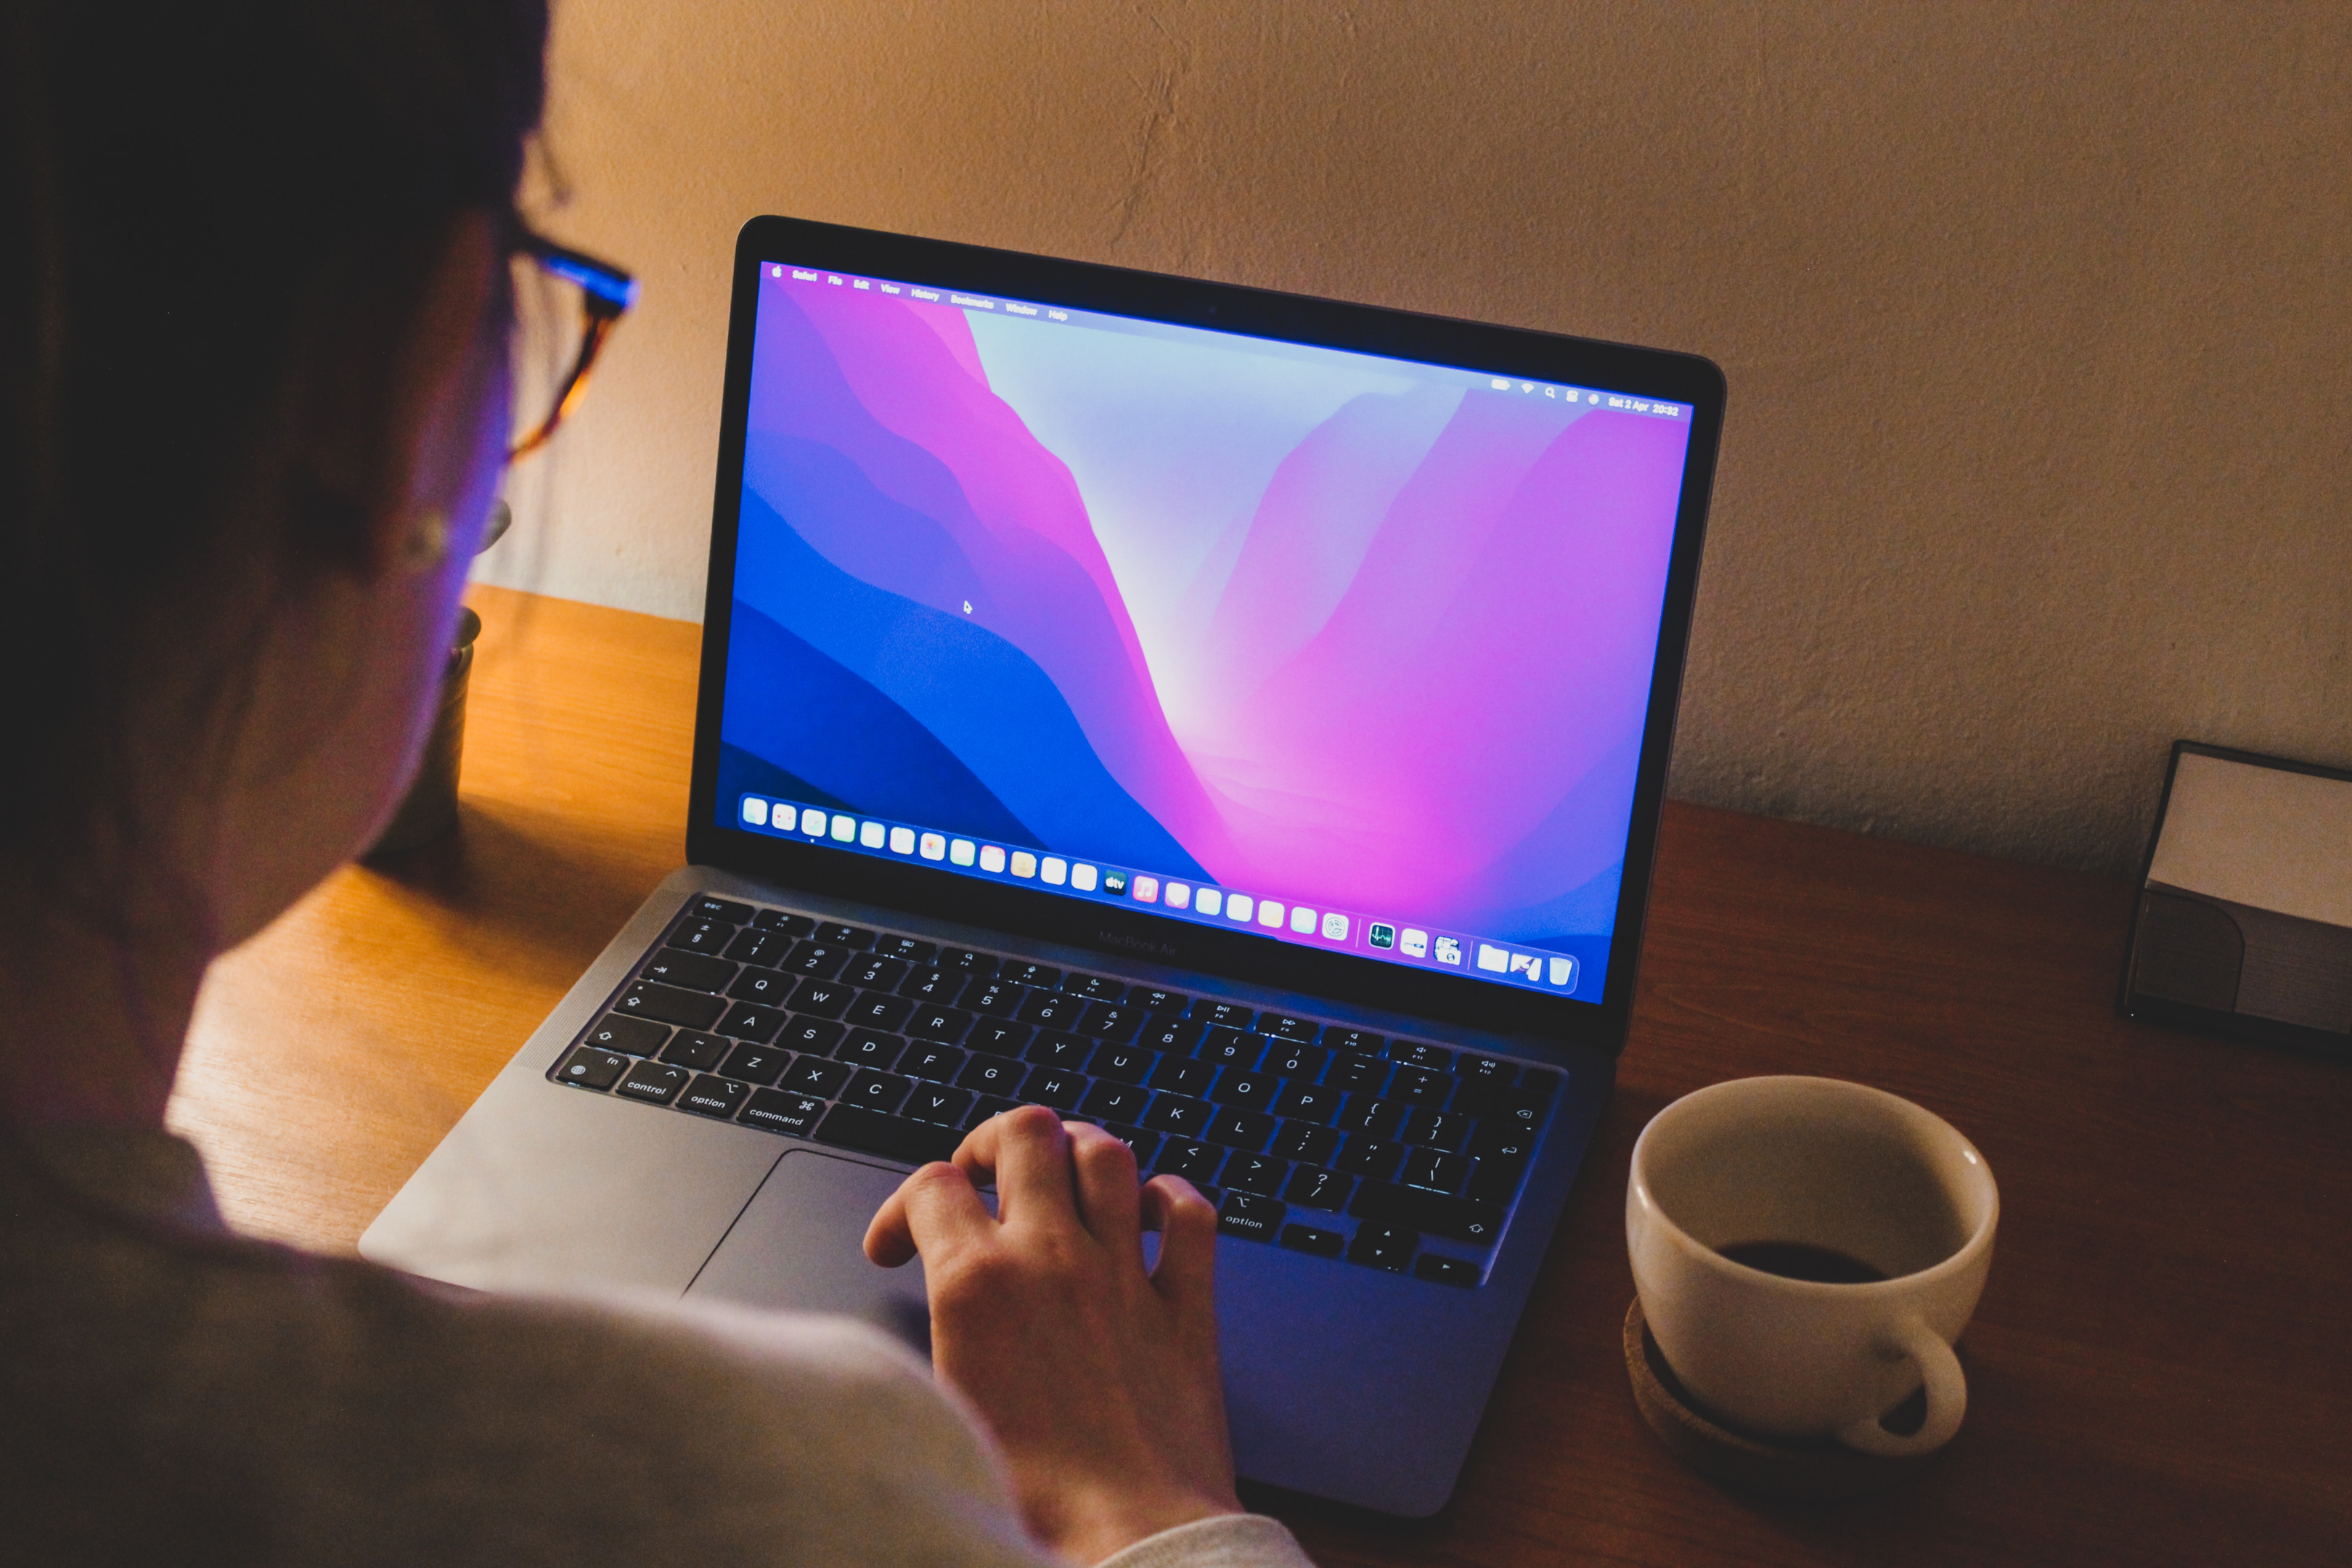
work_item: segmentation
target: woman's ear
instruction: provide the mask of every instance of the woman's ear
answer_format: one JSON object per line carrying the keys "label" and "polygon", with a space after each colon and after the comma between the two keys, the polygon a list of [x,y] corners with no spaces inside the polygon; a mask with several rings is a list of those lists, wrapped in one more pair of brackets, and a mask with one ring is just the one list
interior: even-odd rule
{"label": "woman's ear", "polygon": [[425,253],[421,287],[361,318],[335,324],[321,343],[308,386],[304,465],[312,485],[357,536],[320,543],[364,580],[433,570],[446,560],[464,519],[457,516],[480,451],[497,356],[504,353],[503,258],[492,216],[475,209],[454,216]]}

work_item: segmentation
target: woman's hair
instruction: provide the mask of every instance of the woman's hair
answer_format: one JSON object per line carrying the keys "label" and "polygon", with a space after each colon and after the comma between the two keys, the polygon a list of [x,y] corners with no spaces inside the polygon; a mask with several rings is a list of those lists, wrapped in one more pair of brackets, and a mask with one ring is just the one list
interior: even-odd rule
{"label": "woman's hair", "polygon": [[[356,367],[365,413],[369,365],[387,363],[456,216],[471,209],[509,215],[526,140],[541,113],[546,0],[0,0],[0,590],[9,595],[0,624],[0,887],[35,899],[98,853],[137,853],[129,718],[143,687],[177,656],[205,660],[198,685],[233,708],[255,626],[205,625],[205,614],[235,619],[237,579],[353,561],[364,519],[354,498],[303,491],[268,497],[267,537],[229,500],[268,452],[284,450],[303,373],[328,342]],[[193,704],[191,727],[217,721],[216,703]]]}

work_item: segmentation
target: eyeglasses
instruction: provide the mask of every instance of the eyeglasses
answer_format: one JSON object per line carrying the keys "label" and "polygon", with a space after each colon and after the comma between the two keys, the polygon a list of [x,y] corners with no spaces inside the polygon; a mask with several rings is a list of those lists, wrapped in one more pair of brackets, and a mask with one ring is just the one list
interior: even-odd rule
{"label": "eyeglasses", "polygon": [[[634,302],[638,286],[629,273],[605,262],[563,247],[523,229],[513,242],[516,261],[531,265],[542,279],[554,285],[549,293],[578,292],[577,321],[550,324],[558,337],[564,340],[550,364],[556,373],[547,380],[553,395],[543,418],[515,437],[507,455],[510,464],[544,447],[583,395],[594,363],[614,327]],[[576,348],[567,342],[572,332],[579,334]],[[568,357],[568,371],[561,368]]]}

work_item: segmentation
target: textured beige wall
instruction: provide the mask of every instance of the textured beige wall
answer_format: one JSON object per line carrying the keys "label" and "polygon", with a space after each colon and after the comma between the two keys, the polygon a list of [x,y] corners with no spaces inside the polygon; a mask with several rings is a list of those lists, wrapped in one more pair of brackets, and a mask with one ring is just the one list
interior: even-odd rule
{"label": "textured beige wall", "polygon": [[2183,734],[2352,765],[2352,8],[2338,5],[1685,5],[1239,0],[1122,4],[561,0],[551,128],[575,194],[551,226],[641,269],[646,295],[565,447],[521,496],[527,527],[485,569],[556,593],[683,616],[699,614],[731,236],[750,214],[781,212],[1698,351],[1725,365],[1733,393],[1673,787],[1687,797],[2006,855],[2119,869],[2137,858],[2169,738]]}

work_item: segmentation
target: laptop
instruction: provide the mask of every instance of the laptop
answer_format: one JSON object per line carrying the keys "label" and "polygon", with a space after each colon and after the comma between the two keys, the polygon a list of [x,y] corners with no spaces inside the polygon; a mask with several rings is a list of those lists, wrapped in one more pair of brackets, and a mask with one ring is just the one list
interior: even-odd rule
{"label": "laptop", "polygon": [[1244,1479],[1407,1517],[1435,1513],[1449,1497],[1609,1091],[1627,1022],[1725,393],[1717,367],[1691,356],[783,218],[761,217],[738,240],[685,858],[364,1234],[364,1256],[424,1276],[494,1291],[625,1289],[861,1315],[925,1342],[921,1268],[877,1269],[858,1250],[869,1215],[903,1176],[1011,1104],[1043,1102],[1129,1141],[1142,1169],[1182,1173],[1219,1206],[1219,1312],[1236,1461]]}

